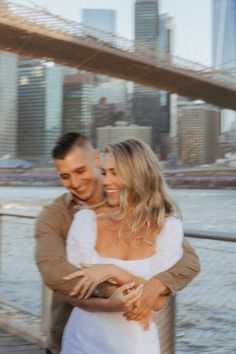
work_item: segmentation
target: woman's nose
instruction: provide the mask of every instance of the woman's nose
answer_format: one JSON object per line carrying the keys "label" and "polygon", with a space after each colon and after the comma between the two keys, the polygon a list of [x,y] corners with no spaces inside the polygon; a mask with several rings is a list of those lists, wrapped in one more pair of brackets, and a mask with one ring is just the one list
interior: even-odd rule
{"label": "woman's nose", "polygon": [[105,175],[103,175],[103,181],[102,181],[104,186],[106,186],[110,184],[111,183],[110,178],[107,174]]}

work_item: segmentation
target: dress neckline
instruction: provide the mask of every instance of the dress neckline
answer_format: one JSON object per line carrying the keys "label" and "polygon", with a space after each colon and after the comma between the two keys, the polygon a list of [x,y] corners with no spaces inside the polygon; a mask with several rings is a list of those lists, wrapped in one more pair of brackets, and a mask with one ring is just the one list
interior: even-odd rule
{"label": "dress neckline", "polygon": [[85,210],[89,210],[89,212],[92,212],[93,216],[93,220],[95,224],[94,244],[94,252],[96,253],[97,257],[102,259],[109,260],[113,261],[131,263],[129,264],[136,262],[142,262],[146,261],[151,260],[155,257],[156,253],[155,253],[151,256],[146,257],[144,258],[134,259],[130,259],[126,260],[112,257],[108,257],[100,255],[100,253],[96,250],[97,234],[97,221],[96,212],[95,214],[94,210],[88,209],[83,209],[80,211]]}
{"label": "dress neckline", "polygon": [[143,263],[143,261],[152,260],[152,258],[156,255],[154,254],[151,256],[149,256],[144,258],[134,259],[128,259],[126,260],[112,257],[108,257],[100,255],[99,253],[95,248],[95,251],[98,257],[103,259],[115,261],[126,262],[130,262],[130,263],[134,262],[138,262],[142,261]]}

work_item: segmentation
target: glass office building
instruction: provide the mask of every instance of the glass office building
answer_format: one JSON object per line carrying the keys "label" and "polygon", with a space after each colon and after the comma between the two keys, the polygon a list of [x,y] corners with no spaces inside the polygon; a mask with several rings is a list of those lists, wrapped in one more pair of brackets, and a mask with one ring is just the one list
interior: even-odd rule
{"label": "glass office building", "polygon": [[228,69],[235,68],[236,64],[236,0],[214,0],[213,3],[213,65],[221,67]]}
{"label": "glass office building", "polygon": [[[217,69],[230,70],[229,75],[235,75],[235,81],[236,79],[236,74],[235,70],[236,66],[236,0],[213,0],[213,22],[212,35],[213,41],[212,60],[213,66],[217,68]],[[236,119],[235,111],[226,110],[222,110],[221,119],[221,133],[230,131],[233,123]]]}
{"label": "glass office building", "polygon": [[18,59],[17,55],[6,52],[0,51],[0,117],[0,158],[7,155],[8,157],[15,158],[17,153],[17,79]]}
{"label": "glass office building", "polygon": [[48,159],[55,141],[61,133],[62,129],[62,109],[64,68],[53,64],[51,66],[43,65],[41,61],[26,59],[22,58],[20,61],[18,77],[18,157],[34,161]]}
{"label": "glass office building", "polygon": [[[133,110],[133,114],[135,123],[142,126],[150,126],[152,129],[152,147],[158,152],[161,148],[161,134],[165,133],[169,133],[170,119],[170,99],[169,94],[138,85],[134,85]],[[155,49],[157,53],[164,55],[170,53],[171,49],[171,34],[172,28],[168,26],[170,19],[167,15],[159,15],[159,2],[156,0],[148,0],[144,1],[140,0],[136,0],[135,5],[135,40],[151,47]]]}

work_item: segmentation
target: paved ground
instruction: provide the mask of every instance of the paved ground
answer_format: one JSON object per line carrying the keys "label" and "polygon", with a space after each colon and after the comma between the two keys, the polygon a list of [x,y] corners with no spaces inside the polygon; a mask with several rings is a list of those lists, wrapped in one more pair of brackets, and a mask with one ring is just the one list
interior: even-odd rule
{"label": "paved ground", "polygon": [[40,348],[38,345],[32,344],[20,338],[10,334],[1,329],[0,330],[0,353],[3,354],[32,354],[44,354],[45,350]]}

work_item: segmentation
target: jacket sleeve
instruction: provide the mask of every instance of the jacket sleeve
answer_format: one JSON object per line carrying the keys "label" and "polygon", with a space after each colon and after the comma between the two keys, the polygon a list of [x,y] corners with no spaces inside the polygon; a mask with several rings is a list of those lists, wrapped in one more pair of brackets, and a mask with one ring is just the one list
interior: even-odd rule
{"label": "jacket sleeve", "polygon": [[183,252],[184,250],[183,256],[176,264],[166,271],[159,274],[155,276],[157,278],[166,286],[170,289],[171,293],[173,294],[181,290],[187,286],[197,275],[200,271],[200,262],[198,257],[195,251],[186,239],[184,239],[183,244]]}
{"label": "jacket sleeve", "polygon": [[[77,268],[68,262],[66,256],[66,252],[65,237],[62,236],[65,228],[65,217],[62,212],[52,205],[43,209],[43,210],[37,219],[35,229],[36,248],[35,251],[36,263],[41,274],[43,280],[46,285],[53,290],[56,290],[65,295],[69,295],[72,288],[77,283],[78,279],[68,280],[63,280],[63,277],[77,270]],[[67,221],[69,225],[68,219]]]}

